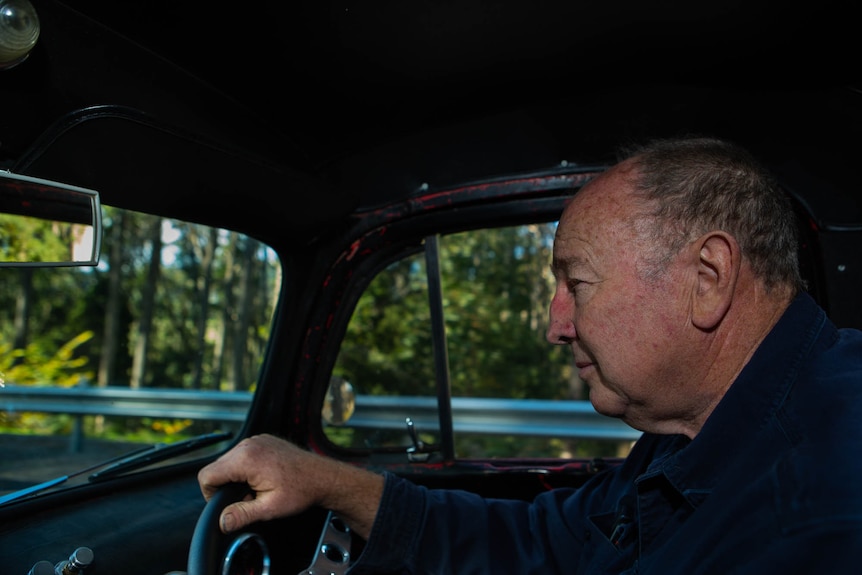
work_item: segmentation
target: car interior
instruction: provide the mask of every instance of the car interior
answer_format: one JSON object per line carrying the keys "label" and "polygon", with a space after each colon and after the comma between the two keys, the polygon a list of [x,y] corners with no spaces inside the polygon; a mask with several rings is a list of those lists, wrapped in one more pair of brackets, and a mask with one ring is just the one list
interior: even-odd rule
{"label": "car interior", "polygon": [[512,2],[271,2],[221,7],[196,1],[165,5],[79,0],[0,0],[0,301],[0,571],[5,575],[58,573],[156,575],[346,573],[364,545],[326,508],[268,521],[227,537],[217,529],[220,508],[248,494],[245,485],[229,485],[207,504],[197,482],[197,471],[246,436],[272,432],[310,450],[370,469],[395,473],[429,487],[464,489],[490,497],[529,499],[550,488],[579,485],[623,458],[641,432],[593,411],[567,351],[544,340],[551,291],[550,252],[559,214],[575,192],[616,160],[620,147],[653,137],[703,133],[732,139],[746,145],[774,171],[798,213],[801,268],[810,292],[838,326],[862,327],[862,205],[856,161],[862,136],[862,84],[823,69],[852,55],[848,21],[824,6],[772,8],[762,2],[719,7],[614,5],[553,1],[530,5]]}

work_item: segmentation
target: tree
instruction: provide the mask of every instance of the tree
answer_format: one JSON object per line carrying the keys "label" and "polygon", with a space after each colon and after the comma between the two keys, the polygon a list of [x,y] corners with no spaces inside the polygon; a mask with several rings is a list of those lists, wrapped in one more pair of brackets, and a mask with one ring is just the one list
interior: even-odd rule
{"label": "tree", "polygon": [[130,379],[130,387],[135,388],[141,387],[145,384],[147,357],[151,339],[154,310],[154,304],[161,267],[162,247],[162,219],[155,216],[150,224],[149,241],[151,248],[145,283],[142,287],[141,310],[140,308],[136,337],[133,338],[135,342]]}
{"label": "tree", "polygon": [[239,292],[236,299],[238,315],[233,332],[233,342],[234,342],[229,382],[230,389],[248,389],[251,379],[246,361],[250,337],[249,331],[254,303],[254,278],[256,274],[256,255],[258,251],[259,243],[251,238],[246,238],[241,252],[243,265],[241,267],[239,287]]}
{"label": "tree", "polygon": [[112,232],[113,240],[110,244],[110,254],[108,276],[108,290],[106,302],[101,352],[99,356],[99,362],[97,383],[101,387],[111,385],[114,378],[120,339],[120,319],[122,271],[124,255],[126,216],[122,211],[116,210],[113,217]]}

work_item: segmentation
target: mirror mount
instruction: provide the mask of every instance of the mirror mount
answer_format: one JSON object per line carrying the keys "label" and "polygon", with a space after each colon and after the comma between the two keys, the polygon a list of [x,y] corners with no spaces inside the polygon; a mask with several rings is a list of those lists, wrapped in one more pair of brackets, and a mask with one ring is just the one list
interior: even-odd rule
{"label": "mirror mount", "polygon": [[31,177],[0,170],[0,267],[97,266],[99,261],[102,233],[102,222],[100,198],[98,192],[88,189]]}

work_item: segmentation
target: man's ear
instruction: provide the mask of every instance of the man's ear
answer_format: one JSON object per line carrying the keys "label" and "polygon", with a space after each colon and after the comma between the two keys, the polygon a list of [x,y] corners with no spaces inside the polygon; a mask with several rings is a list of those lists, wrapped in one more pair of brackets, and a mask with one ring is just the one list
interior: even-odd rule
{"label": "man's ear", "polygon": [[701,236],[695,243],[699,253],[696,285],[692,295],[692,321],[699,329],[710,330],[717,326],[728,311],[732,300],[741,264],[741,252],[738,244],[734,237],[722,231],[711,231]]}

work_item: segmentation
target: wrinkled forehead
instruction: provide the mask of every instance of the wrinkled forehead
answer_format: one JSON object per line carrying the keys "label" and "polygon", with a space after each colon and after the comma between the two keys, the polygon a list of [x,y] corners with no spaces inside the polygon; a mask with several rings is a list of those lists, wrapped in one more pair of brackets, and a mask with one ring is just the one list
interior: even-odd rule
{"label": "wrinkled forehead", "polygon": [[569,270],[576,263],[608,275],[610,269],[621,270],[641,260],[644,253],[650,252],[654,246],[654,220],[647,216],[653,211],[637,191],[635,173],[629,165],[621,164],[601,174],[584,186],[572,199],[564,210],[557,228],[553,247],[554,269]]}
{"label": "wrinkled forehead", "polygon": [[644,205],[635,192],[636,170],[629,160],[610,168],[593,179],[578,191],[563,211],[560,221],[560,228],[577,222],[589,227],[600,222],[606,225],[615,221],[629,222],[637,216],[644,213]]}

